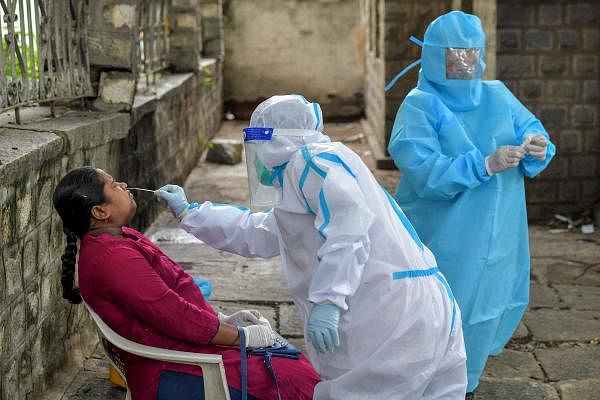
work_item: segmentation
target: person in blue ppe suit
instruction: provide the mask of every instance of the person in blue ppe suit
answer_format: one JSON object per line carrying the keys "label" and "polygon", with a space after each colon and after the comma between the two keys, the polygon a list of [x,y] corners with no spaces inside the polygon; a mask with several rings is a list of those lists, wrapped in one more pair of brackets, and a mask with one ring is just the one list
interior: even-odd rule
{"label": "person in blue ppe suit", "polygon": [[518,326],[528,303],[530,259],[524,184],[524,177],[534,177],[546,168],[555,153],[555,148],[540,121],[520,103],[501,81],[483,81],[485,37],[479,18],[459,11],[454,11],[439,17],[428,26],[423,42],[415,41],[422,45],[421,66],[417,87],[410,91],[398,110],[388,148],[389,153],[402,173],[395,197],[425,243],[435,254],[439,267],[447,278],[461,308],[467,356],[468,391],[472,392],[477,386],[488,356],[499,354]]}
{"label": "person in blue ppe suit", "polygon": [[281,256],[283,273],[305,327],[308,356],[323,380],[315,387],[314,399],[332,399],[442,399],[463,400],[466,389],[466,358],[459,311],[446,280],[436,267],[436,261],[429,249],[424,245],[392,197],[379,184],[359,156],[340,142],[332,142],[322,132],[322,116],[320,107],[297,94],[269,98],[257,107],[245,132],[246,159],[252,200],[268,199],[269,187],[277,200],[271,210],[253,213],[247,208],[209,203],[189,203],[182,188],[169,184],[157,191],[157,197],[167,201],[174,214],[181,219],[181,227],[213,247],[248,257],[266,257]]}

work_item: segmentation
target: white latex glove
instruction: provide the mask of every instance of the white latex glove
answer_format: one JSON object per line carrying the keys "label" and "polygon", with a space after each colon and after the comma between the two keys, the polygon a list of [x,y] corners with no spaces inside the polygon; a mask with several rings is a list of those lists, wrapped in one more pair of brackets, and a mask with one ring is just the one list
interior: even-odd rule
{"label": "white latex glove", "polygon": [[525,150],[519,146],[505,145],[507,146],[499,146],[495,152],[485,158],[485,164],[488,175],[492,175],[504,171],[504,170],[518,166],[519,162],[525,157]]}
{"label": "white latex glove", "polygon": [[261,325],[272,328],[268,320],[260,314],[260,312],[256,310],[241,310],[229,315],[229,316],[219,312],[218,317],[219,320],[228,324],[236,326]]}
{"label": "white latex glove", "polygon": [[159,200],[163,200],[167,202],[172,212],[175,217],[181,220],[185,212],[189,206],[184,190],[184,189],[176,185],[168,184],[155,191],[155,195]]}
{"label": "white latex glove", "polygon": [[246,338],[246,344],[247,348],[256,348],[267,347],[272,346],[275,342],[275,336],[271,328],[266,326],[260,325],[250,325],[243,328]]}
{"label": "white latex glove", "polygon": [[524,138],[523,143],[521,146],[526,152],[528,154],[537,159],[544,160],[546,157],[547,145],[547,141],[544,135],[538,134],[527,134]]}

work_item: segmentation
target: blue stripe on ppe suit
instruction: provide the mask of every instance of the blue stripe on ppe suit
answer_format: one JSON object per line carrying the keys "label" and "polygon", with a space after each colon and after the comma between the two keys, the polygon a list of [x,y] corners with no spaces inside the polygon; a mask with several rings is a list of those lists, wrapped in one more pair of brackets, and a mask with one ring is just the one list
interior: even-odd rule
{"label": "blue stripe on ppe suit", "polygon": [[[477,385],[489,354],[499,354],[516,329],[528,303],[530,261],[524,185],[524,176],[533,177],[544,169],[555,154],[555,148],[542,124],[499,81],[465,80],[450,80],[445,77],[445,49],[449,47],[462,48],[484,48],[485,37],[479,21],[476,17],[459,12],[452,12],[434,20],[425,33],[418,84],[406,97],[397,114],[388,149],[396,164],[403,173],[395,197],[425,243],[434,253],[440,269],[448,280],[461,309],[467,354],[468,390],[472,391]],[[548,141],[546,159],[540,160],[527,156],[515,167],[489,177],[485,165],[485,157],[502,145],[521,145],[525,134],[542,134]],[[479,62],[483,65],[483,50]]]}
{"label": "blue stripe on ppe suit", "polygon": [[413,278],[424,277],[433,275],[443,284],[446,289],[448,296],[453,303],[452,318],[449,332],[452,333],[453,328],[456,315],[456,309],[455,300],[450,287],[442,274],[440,273],[439,268],[435,267],[430,269],[422,270],[411,270],[395,272],[391,275],[394,280]]}

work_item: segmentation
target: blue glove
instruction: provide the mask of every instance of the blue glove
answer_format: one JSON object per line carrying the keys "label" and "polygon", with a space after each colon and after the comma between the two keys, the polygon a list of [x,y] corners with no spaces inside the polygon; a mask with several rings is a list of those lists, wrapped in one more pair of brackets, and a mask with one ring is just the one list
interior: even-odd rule
{"label": "blue glove", "polygon": [[333,352],[335,347],[340,345],[338,328],[341,311],[337,305],[329,303],[322,303],[314,306],[309,317],[307,330],[309,339],[319,353],[329,352]]}
{"label": "blue glove", "polygon": [[209,281],[198,277],[192,277],[195,284],[197,285],[204,297],[207,301],[212,293],[212,287]]}
{"label": "blue glove", "polygon": [[184,212],[189,206],[184,190],[180,186],[168,184],[155,191],[156,196],[159,200],[163,200],[167,202],[173,214],[176,218],[180,218]]}

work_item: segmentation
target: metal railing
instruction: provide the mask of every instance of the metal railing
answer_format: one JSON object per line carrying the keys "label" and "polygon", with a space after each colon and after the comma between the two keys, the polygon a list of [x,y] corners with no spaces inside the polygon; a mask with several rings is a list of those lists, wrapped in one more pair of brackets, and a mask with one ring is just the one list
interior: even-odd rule
{"label": "metal railing", "polygon": [[169,19],[171,0],[148,0],[141,2],[139,15],[139,77],[141,82],[144,78],[147,87],[150,83],[154,84],[156,79],[156,75],[165,69],[169,66]]}
{"label": "metal railing", "polygon": [[92,95],[93,91],[90,81],[86,26],[88,15],[88,0],[0,0],[0,40],[2,44],[0,51],[0,112],[13,108],[19,124],[19,106],[28,104],[75,98]]}

